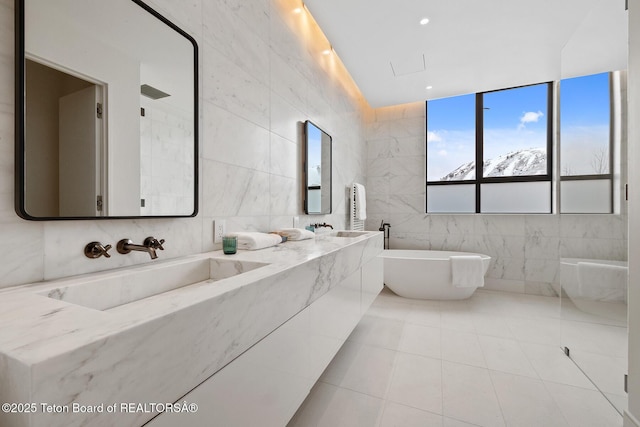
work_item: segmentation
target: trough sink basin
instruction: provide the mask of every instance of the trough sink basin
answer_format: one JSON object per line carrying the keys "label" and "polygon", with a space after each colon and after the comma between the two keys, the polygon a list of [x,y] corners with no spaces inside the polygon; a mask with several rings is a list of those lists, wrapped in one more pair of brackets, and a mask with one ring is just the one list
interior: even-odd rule
{"label": "trough sink basin", "polygon": [[268,265],[263,263],[212,258],[206,258],[183,262],[172,262],[165,264],[155,264],[151,266],[137,267],[101,277],[96,277],[84,279],[73,279],[54,289],[48,290],[38,294],[51,298],[98,310],[106,310],[169,291],[202,282],[213,282],[240,275],[249,271]]}
{"label": "trough sink basin", "polygon": [[364,231],[335,231],[337,232],[332,232],[328,234],[329,236],[333,237],[337,237],[354,238],[362,236],[367,234],[370,232]]}

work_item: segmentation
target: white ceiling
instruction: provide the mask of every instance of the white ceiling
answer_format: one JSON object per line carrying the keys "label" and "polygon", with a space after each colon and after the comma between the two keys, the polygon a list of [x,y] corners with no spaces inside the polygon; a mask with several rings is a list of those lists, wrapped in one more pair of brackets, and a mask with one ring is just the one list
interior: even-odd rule
{"label": "white ceiling", "polygon": [[[320,26],[370,105],[375,108],[385,106],[554,80],[563,75],[577,75],[626,68],[627,20],[625,0],[396,0],[305,0],[305,5]],[[431,21],[423,27],[418,21],[425,16]]]}

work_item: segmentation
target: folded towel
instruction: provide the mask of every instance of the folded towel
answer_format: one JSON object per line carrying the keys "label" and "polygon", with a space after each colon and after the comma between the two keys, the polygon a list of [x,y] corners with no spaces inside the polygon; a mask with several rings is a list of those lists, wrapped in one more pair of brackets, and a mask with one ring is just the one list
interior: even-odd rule
{"label": "folded towel", "polygon": [[258,232],[233,232],[226,234],[229,236],[236,236],[238,241],[237,246],[238,249],[253,250],[257,250],[276,245],[282,242],[282,236],[275,234],[270,234]]}
{"label": "folded towel", "polygon": [[354,183],[355,189],[355,219],[360,220],[366,220],[367,216],[366,215],[366,195],[365,188],[362,184]]}
{"label": "folded towel", "polygon": [[480,287],[484,286],[484,271],[482,259],[479,255],[462,255],[458,256],[450,256],[452,271],[452,282],[455,287]]}
{"label": "folded towel", "polygon": [[305,229],[295,228],[287,228],[276,231],[279,235],[287,237],[287,239],[293,241],[309,239],[315,238],[315,233],[311,231]]}

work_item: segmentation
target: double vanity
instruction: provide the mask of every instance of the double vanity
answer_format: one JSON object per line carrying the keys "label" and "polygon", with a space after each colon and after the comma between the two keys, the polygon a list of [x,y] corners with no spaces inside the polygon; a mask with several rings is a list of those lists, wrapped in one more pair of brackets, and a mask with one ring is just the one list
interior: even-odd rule
{"label": "double vanity", "polygon": [[20,286],[0,291],[0,302],[0,402],[16,404],[7,412],[0,412],[1,426],[77,426],[84,425],[157,426],[244,425],[281,426],[286,424],[382,288],[382,232],[334,232],[309,240],[285,243],[258,251],[240,251],[231,257],[218,251],[104,272]]}
{"label": "double vanity", "polygon": [[[382,233],[338,231],[257,251],[225,255],[219,251],[92,274],[18,286],[0,291],[0,427],[136,426],[285,426],[382,288]],[[198,119],[201,114],[197,41],[141,0],[82,1],[15,0],[16,45],[16,213],[26,220],[86,220],[195,217],[198,212],[198,175]],[[306,214],[332,213],[331,137],[306,121],[304,174],[316,173],[304,181]],[[143,249],[154,258],[163,241],[149,238],[140,246],[125,238],[116,246],[120,254]],[[109,247],[93,241],[84,250],[89,258],[106,257]],[[82,119],[74,111],[89,112]],[[163,149],[151,150],[152,142]]]}

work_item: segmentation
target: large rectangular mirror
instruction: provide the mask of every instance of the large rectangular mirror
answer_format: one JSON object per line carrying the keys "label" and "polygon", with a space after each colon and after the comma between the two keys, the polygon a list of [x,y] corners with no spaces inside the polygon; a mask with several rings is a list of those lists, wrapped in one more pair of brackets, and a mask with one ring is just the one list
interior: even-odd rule
{"label": "large rectangular mirror", "polygon": [[157,217],[187,217],[197,215],[198,66],[197,45],[194,39],[141,1],[134,0],[16,0],[16,211],[22,218],[34,220]]}
{"label": "large rectangular mirror", "polygon": [[304,126],[305,144],[305,151],[306,155],[305,162],[305,199],[304,206],[306,214],[329,214],[332,210],[331,194],[332,188],[332,137],[310,121],[306,121]]}

